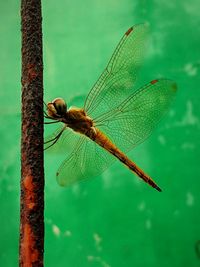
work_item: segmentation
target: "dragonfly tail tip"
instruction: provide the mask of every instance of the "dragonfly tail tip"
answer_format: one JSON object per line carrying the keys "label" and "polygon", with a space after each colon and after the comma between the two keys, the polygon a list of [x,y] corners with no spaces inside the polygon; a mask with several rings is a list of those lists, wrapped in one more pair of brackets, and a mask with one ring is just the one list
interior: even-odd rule
{"label": "dragonfly tail tip", "polygon": [[160,187],[156,186],[155,189],[160,192],[162,192],[162,189]]}

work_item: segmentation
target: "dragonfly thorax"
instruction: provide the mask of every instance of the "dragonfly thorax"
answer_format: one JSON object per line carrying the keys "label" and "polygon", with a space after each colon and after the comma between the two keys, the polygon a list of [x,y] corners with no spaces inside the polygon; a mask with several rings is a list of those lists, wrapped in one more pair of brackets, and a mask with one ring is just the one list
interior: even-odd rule
{"label": "dragonfly thorax", "polygon": [[86,113],[83,109],[75,107],[72,107],[67,111],[66,116],[62,121],[63,122],[69,127],[75,131],[80,133],[84,133],[84,134],[90,130],[94,125],[92,120]]}
{"label": "dragonfly thorax", "polygon": [[70,107],[67,111],[67,106],[65,102],[62,98],[57,98],[47,104],[47,112],[49,117],[55,120],[57,120],[64,123],[68,127],[72,129],[77,132],[81,133],[86,134],[92,130],[90,129],[94,127],[94,125],[92,119],[88,116],[84,110],[85,109],[74,107]]}

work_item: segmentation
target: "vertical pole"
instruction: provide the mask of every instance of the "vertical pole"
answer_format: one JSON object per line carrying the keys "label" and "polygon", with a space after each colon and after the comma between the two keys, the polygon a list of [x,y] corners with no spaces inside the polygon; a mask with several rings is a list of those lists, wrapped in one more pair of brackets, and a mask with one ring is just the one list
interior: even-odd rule
{"label": "vertical pole", "polygon": [[44,179],[43,156],[43,69],[42,46],[42,25],[41,4],[41,0],[21,0],[21,20],[22,42],[22,125],[21,132],[22,136],[21,141],[21,186],[20,209],[20,237],[19,266],[24,267],[35,266],[39,267],[43,266],[44,238]]}

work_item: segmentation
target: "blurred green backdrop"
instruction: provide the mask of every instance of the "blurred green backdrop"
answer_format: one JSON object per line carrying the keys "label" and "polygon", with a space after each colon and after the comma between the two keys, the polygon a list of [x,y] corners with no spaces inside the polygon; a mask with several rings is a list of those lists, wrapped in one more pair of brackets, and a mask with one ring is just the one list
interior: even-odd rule
{"label": "blurred green backdrop", "polygon": [[[197,251],[197,245],[200,238],[200,170],[199,166],[200,150],[200,86],[200,18],[199,14],[200,4],[198,0],[161,1],[151,0],[117,0],[53,1],[43,1],[44,84],[45,100],[49,101],[61,95],[67,101],[75,96],[87,94],[105,66],[115,47],[123,34],[131,25],[142,22],[149,22],[151,26],[151,38],[146,61],[140,75],[140,83],[144,84],[152,79],[160,77],[171,78],[177,82],[179,88],[176,99],[168,114],[148,140],[129,154],[143,169],[153,177],[163,189],[163,193],[158,193],[145,184],[119,163],[115,163],[111,168],[99,177],[66,189],[58,186],[55,179],[55,173],[61,158],[46,154],[45,161],[46,178],[45,197],[45,221],[46,225],[45,244],[45,265],[49,267],[59,266],[81,267],[96,266],[111,267],[134,266],[191,267],[200,266],[200,257]],[[12,0],[0,1],[0,78],[0,93],[1,97],[0,118],[0,216],[1,220],[0,241],[0,266],[12,267],[18,265],[19,209],[20,153],[20,70],[21,66],[20,59],[20,2]],[[46,130],[51,131],[51,126]]]}

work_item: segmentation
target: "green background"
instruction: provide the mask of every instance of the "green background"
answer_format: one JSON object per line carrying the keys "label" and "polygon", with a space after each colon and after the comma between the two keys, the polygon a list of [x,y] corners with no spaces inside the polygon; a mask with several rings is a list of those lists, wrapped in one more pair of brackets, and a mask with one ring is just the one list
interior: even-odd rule
{"label": "green background", "polygon": [[[68,101],[75,96],[87,94],[105,66],[114,49],[124,32],[132,25],[142,22],[149,22],[151,27],[151,37],[146,59],[139,78],[141,84],[158,77],[171,78],[177,82],[178,90],[176,98],[170,111],[148,140],[130,153],[130,158],[134,159],[147,173],[154,177],[163,190],[162,194],[157,192],[142,182],[119,163],[115,163],[110,169],[98,177],[66,189],[58,186],[55,179],[55,173],[61,158],[51,154],[45,156],[46,185],[45,190],[45,265],[49,267],[59,266],[82,267],[94,266],[111,267],[134,266],[191,267],[200,266],[200,256],[195,249],[200,239],[200,170],[199,166],[200,150],[200,85],[200,18],[199,14],[200,4],[198,0],[161,1],[127,0],[70,1],[66,0],[56,1],[43,1],[44,86],[45,92],[45,101],[50,101],[59,95]],[[21,66],[20,59],[20,3],[14,0],[0,1],[0,94],[1,98],[0,113],[0,216],[1,220],[0,239],[0,266],[17,266],[18,256],[19,221],[20,145],[20,70]],[[53,126],[49,126],[46,132],[51,132]]]}

